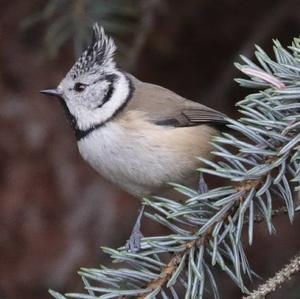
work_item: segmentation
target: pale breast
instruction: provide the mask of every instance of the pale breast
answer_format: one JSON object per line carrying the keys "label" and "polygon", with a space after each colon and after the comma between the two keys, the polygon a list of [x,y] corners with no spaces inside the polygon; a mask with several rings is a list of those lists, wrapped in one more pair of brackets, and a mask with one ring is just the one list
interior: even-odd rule
{"label": "pale breast", "polygon": [[154,192],[168,182],[184,182],[185,178],[190,175],[199,165],[199,160],[195,159],[198,156],[206,157],[210,155],[211,147],[210,142],[212,136],[218,132],[214,129],[206,125],[178,128],[159,126],[153,124],[146,121],[135,112],[131,112],[125,118],[110,122],[109,124],[93,132],[86,138],[78,142],[79,151],[84,159],[103,176],[115,183],[128,192],[136,196],[142,196]]}

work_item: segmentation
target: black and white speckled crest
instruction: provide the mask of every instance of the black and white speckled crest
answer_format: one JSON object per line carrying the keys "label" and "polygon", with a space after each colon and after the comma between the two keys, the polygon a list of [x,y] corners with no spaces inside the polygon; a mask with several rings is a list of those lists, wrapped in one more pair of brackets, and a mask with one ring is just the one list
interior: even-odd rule
{"label": "black and white speckled crest", "polygon": [[81,75],[85,73],[91,72],[95,72],[99,70],[99,68],[108,67],[114,67],[115,65],[113,58],[114,53],[116,49],[115,43],[114,43],[113,39],[109,37],[105,34],[104,29],[99,27],[99,26],[96,22],[93,26],[93,36],[92,41],[88,48],[82,54],[71,69],[69,75],[74,79]]}

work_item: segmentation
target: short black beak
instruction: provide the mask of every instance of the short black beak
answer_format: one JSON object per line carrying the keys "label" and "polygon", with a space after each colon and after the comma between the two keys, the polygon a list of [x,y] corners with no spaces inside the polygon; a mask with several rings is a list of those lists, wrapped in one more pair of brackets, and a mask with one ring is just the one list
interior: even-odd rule
{"label": "short black beak", "polygon": [[61,92],[57,89],[48,89],[44,90],[41,90],[40,93],[51,96],[61,97],[62,96]]}

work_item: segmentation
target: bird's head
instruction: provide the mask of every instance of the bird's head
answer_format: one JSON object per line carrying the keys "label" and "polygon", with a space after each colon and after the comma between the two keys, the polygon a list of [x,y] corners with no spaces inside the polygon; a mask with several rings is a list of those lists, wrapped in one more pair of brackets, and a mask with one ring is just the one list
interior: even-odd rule
{"label": "bird's head", "polygon": [[113,57],[116,47],[113,39],[107,36],[102,27],[101,29],[96,23],[93,27],[93,37],[91,43],[78,59],[64,78],[55,89],[42,90],[41,93],[57,97],[60,99],[68,115],[74,129],[80,131],[85,131],[97,126],[101,126],[109,120],[116,114],[129,98],[132,92],[132,88],[130,80],[126,74],[122,72],[117,68]]}

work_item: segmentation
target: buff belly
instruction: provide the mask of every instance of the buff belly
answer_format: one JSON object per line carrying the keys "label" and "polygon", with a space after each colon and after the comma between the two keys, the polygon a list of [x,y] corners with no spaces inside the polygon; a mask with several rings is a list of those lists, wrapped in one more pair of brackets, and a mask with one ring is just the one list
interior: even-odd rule
{"label": "buff belly", "polygon": [[122,122],[112,122],[104,127],[94,131],[85,138],[78,142],[79,151],[83,158],[99,173],[107,179],[118,185],[127,192],[136,196],[144,196],[151,193],[155,193],[169,182],[175,182],[184,183],[192,177],[194,170],[201,164],[196,156],[209,157],[211,150],[211,146],[209,142],[212,136],[216,134],[216,130],[208,126],[204,125],[192,127],[180,128],[163,127],[148,123],[138,127],[122,126]]}

